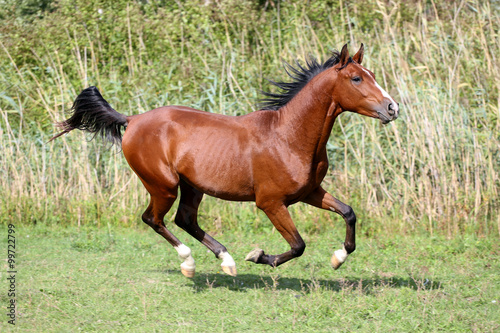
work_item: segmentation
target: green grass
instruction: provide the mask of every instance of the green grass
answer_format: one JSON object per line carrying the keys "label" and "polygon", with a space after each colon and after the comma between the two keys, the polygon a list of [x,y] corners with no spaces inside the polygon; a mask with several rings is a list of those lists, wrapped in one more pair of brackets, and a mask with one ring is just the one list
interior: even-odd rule
{"label": "green grass", "polygon": [[[497,58],[500,53],[498,2],[476,0],[457,2],[439,0],[367,1],[275,1],[219,0],[205,6],[198,0],[105,1],[99,0],[21,1],[7,0],[0,3],[0,95],[0,175],[0,225],[16,220],[32,223],[82,225],[131,225],[146,201],[143,188],[120,154],[105,149],[101,141],[88,142],[82,133],[73,133],[46,144],[57,131],[53,124],[66,118],[72,102],[80,91],[90,85],[96,85],[115,109],[126,115],[141,113],[162,105],[185,105],[216,113],[239,115],[253,111],[261,90],[269,90],[271,85],[264,79],[287,80],[281,61],[304,61],[309,54],[324,60],[331,50],[348,43],[352,54],[363,41],[366,48],[363,64],[375,73],[378,81],[401,105],[401,117],[386,127],[374,120],[350,113],[343,114],[334,126],[327,146],[331,166],[324,187],[374,222],[371,232],[390,221],[391,228],[403,233],[424,229],[431,233],[449,236],[469,234],[490,237],[500,236],[500,100],[498,91],[500,74]],[[229,219],[238,220],[236,209]],[[360,215],[360,223],[370,223]]]}
{"label": "green grass", "polygon": [[[121,331],[144,332],[366,332],[464,331],[493,332],[498,330],[500,323],[500,283],[499,244],[494,240],[470,236],[451,239],[415,235],[399,236],[384,235],[373,238],[358,237],[358,249],[337,272],[329,267],[329,257],[340,243],[344,232],[343,222],[334,228],[317,234],[304,234],[308,247],[302,257],[275,269],[243,261],[245,254],[257,245],[272,253],[286,250],[286,243],[277,232],[247,233],[219,232],[217,238],[228,247],[237,264],[239,276],[233,277],[222,274],[218,260],[201,245],[175,227],[169,226],[193,251],[197,266],[197,275],[191,280],[180,274],[178,255],[162,238],[146,227],[127,228],[107,226],[100,228],[17,226],[17,286],[18,318],[14,331],[29,332],[117,332]],[[1,285],[0,300],[3,309],[6,304],[6,267],[0,271]],[[0,331],[12,330],[5,317],[0,322]],[[1,226],[0,234],[7,235],[7,229]]]}

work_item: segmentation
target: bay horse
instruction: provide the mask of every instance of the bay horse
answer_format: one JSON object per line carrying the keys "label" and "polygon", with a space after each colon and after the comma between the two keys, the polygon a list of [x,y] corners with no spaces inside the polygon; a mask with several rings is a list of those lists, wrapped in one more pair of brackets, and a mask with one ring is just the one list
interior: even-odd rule
{"label": "bay horse", "polygon": [[339,214],[346,222],[346,235],[343,248],[334,252],[331,258],[331,266],[337,270],[355,249],[355,231],[356,217],[353,209],[325,191],[321,185],[328,169],[326,145],[335,120],[344,110],[379,119],[384,124],[398,118],[399,105],[376,81],[373,73],[362,66],[364,48],[362,43],[360,49],[351,58],[346,45],[323,63],[319,63],[313,58],[308,59],[305,66],[298,64],[296,68],[288,64],[285,68],[293,82],[270,82],[279,88],[279,93],[267,93],[260,110],[240,116],[229,116],[210,113],[183,106],[165,106],[138,115],[126,116],[119,113],[110,106],[95,87],[89,87],[80,93],[73,104],[71,117],[59,124],[63,130],[52,139],[76,129],[84,130],[119,144],[128,163],[150,194],[150,202],[141,219],[168,241],[177,251],[182,261],[181,271],[187,278],[195,275],[195,262],[188,247],[181,242],[166,228],[163,219],[176,199],[180,187],[180,200],[175,218],[175,223],[211,250],[222,262],[222,271],[233,276],[237,275],[235,262],[225,247],[200,228],[197,218],[198,208],[204,194],[231,201],[254,201],[290,245],[290,251],[276,255],[267,254],[261,249],[255,249],[246,256],[246,260],[275,267],[302,255],[306,245],[296,228],[287,209],[292,204],[302,202]]}

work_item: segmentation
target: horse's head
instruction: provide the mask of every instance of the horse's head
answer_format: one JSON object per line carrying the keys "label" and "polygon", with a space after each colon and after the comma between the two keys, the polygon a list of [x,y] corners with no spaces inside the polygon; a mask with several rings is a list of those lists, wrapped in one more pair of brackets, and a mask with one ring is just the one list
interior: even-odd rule
{"label": "horse's head", "polygon": [[362,43],[357,53],[351,58],[347,49],[347,45],[344,45],[341,51],[339,63],[331,69],[337,70],[337,78],[334,91],[334,99],[343,110],[355,112],[364,115],[380,119],[384,125],[397,118],[399,114],[399,104],[376,82],[374,73],[365,68],[361,65],[363,58],[364,48]]}

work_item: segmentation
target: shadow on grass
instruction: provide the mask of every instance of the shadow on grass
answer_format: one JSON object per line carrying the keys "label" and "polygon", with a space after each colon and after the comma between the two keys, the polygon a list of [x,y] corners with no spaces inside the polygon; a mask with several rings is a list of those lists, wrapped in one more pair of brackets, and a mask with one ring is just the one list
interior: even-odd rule
{"label": "shadow on grass", "polygon": [[[215,288],[226,288],[233,291],[246,292],[253,289],[276,290],[291,290],[303,293],[310,293],[314,291],[324,290],[341,291],[353,291],[360,292],[364,294],[370,294],[378,292],[383,288],[409,288],[417,291],[426,290],[435,290],[441,288],[441,282],[430,280],[425,278],[417,279],[410,277],[392,277],[386,278],[382,277],[378,277],[366,279],[358,278],[344,278],[327,280],[323,279],[302,279],[298,278],[282,277],[278,275],[263,276],[254,274],[240,274],[236,277],[225,275],[209,273],[197,273],[195,277],[191,279],[193,289],[197,292],[203,292]],[[169,273],[178,273],[173,271]]]}

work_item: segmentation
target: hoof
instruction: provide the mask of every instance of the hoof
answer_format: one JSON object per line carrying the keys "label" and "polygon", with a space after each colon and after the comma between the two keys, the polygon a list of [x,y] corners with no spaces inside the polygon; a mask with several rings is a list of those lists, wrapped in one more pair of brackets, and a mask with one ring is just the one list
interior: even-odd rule
{"label": "hoof", "polygon": [[223,271],[227,274],[234,277],[237,275],[236,267],[234,266],[223,266],[221,265]]}
{"label": "hoof", "polygon": [[331,258],[331,264],[334,270],[336,270],[344,263],[342,262],[341,262],[337,259],[335,255],[334,254]]}
{"label": "hoof", "polygon": [[236,269],[236,265],[232,256],[226,251],[223,252],[221,252],[218,256],[218,258],[223,260],[221,264],[221,267],[223,271],[227,274],[231,276],[236,276],[237,274]]}
{"label": "hoof", "polygon": [[335,251],[331,258],[331,264],[334,270],[336,270],[344,263],[347,258],[348,254],[344,247],[343,249]]}
{"label": "hoof", "polygon": [[180,246],[175,247],[175,248],[178,253],[180,258],[184,260],[184,262],[180,265],[182,274],[187,277],[190,278],[194,277],[195,273],[195,263],[193,258],[191,254],[191,250],[186,246],[183,244],[178,245]]}
{"label": "hoof", "polygon": [[188,263],[185,262],[180,265],[181,269],[181,273],[185,276],[189,278],[193,278],[195,274],[195,266],[193,262],[192,264]]}
{"label": "hoof", "polygon": [[259,258],[263,256],[264,255],[264,251],[261,249],[257,248],[248,253],[245,259],[247,261],[251,261],[257,263],[258,263]]}
{"label": "hoof", "polygon": [[181,267],[181,272],[185,277],[189,278],[193,278],[195,274],[195,270],[189,270],[182,268]]}

